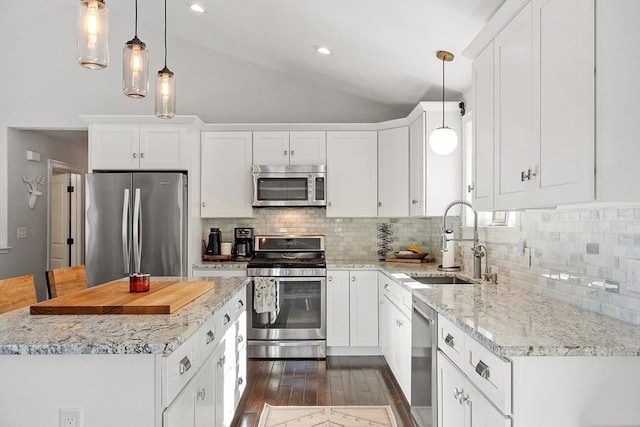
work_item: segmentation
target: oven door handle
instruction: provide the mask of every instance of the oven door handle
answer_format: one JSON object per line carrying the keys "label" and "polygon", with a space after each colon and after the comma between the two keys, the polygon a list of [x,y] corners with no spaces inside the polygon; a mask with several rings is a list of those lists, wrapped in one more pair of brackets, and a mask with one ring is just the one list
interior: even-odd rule
{"label": "oven door handle", "polygon": [[253,276],[252,279],[259,277],[266,277],[273,278],[277,282],[320,282],[324,284],[326,281],[326,276],[291,276],[289,277],[285,276],[281,277],[275,276]]}

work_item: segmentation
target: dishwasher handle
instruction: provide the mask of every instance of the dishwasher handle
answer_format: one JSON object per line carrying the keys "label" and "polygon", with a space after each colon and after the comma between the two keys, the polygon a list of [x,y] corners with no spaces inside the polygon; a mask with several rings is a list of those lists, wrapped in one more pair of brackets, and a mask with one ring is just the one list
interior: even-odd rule
{"label": "dishwasher handle", "polygon": [[431,317],[422,310],[419,308],[415,306],[413,306],[413,310],[426,320],[429,324],[433,324],[436,322]]}

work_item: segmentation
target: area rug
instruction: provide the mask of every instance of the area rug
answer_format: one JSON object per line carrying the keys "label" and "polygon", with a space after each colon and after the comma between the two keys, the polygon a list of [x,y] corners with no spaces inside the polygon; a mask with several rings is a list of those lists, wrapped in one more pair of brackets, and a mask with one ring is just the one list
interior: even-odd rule
{"label": "area rug", "polygon": [[394,415],[390,406],[273,406],[265,404],[257,427],[317,427],[336,427],[343,426],[347,427],[374,426],[397,427]]}

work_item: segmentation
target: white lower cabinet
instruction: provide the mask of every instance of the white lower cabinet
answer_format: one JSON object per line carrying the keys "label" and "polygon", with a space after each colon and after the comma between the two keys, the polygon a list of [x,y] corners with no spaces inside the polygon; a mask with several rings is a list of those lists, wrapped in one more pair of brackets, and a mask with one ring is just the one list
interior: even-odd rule
{"label": "white lower cabinet", "polygon": [[437,374],[439,403],[438,412],[438,427],[465,427],[478,426],[507,427],[511,426],[511,419],[500,412],[446,356],[438,350],[437,359]]}
{"label": "white lower cabinet", "polygon": [[359,271],[333,270],[327,272],[327,347],[378,347],[378,303],[377,271]]}
{"label": "white lower cabinet", "polygon": [[[411,402],[411,321],[412,311],[410,307],[411,293],[399,285],[382,273],[379,273],[379,287],[380,335],[379,340],[382,353],[407,400]],[[409,307],[404,303],[408,300]]]}

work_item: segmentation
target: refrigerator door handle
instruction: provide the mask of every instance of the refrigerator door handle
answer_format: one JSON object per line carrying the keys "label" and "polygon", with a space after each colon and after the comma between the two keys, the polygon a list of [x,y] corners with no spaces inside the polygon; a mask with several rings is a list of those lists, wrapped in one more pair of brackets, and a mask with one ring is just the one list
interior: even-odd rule
{"label": "refrigerator door handle", "polygon": [[141,229],[141,209],[140,188],[136,188],[134,196],[133,230],[133,239],[134,261],[134,273],[140,273],[141,259],[141,246],[142,242]]}
{"label": "refrigerator door handle", "polygon": [[123,258],[124,272],[128,274],[130,273],[129,269],[130,249],[128,234],[129,210],[129,203],[130,197],[128,188],[124,188],[124,197],[122,213],[122,250]]}

